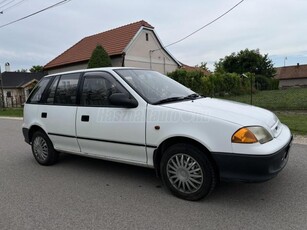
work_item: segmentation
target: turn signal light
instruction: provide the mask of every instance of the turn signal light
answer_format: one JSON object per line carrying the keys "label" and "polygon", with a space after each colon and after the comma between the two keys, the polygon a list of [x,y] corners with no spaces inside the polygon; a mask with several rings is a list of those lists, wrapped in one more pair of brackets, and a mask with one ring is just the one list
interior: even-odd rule
{"label": "turn signal light", "polygon": [[233,134],[232,138],[232,142],[235,143],[254,143],[258,142],[258,141],[255,135],[247,128],[241,128]]}

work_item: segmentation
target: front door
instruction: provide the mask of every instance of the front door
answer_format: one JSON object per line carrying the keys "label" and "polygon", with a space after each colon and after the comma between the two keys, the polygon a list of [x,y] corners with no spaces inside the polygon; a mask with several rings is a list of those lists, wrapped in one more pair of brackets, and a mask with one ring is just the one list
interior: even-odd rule
{"label": "front door", "polygon": [[123,108],[109,104],[109,96],[113,93],[121,92],[122,93],[129,93],[110,73],[104,72],[89,72],[84,75],[82,91],[80,101],[80,105],[77,109],[76,124],[76,129],[78,142],[83,153],[94,156],[133,163],[146,163],[147,161],[145,142],[145,127],[146,105],[140,105],[136,108]]}

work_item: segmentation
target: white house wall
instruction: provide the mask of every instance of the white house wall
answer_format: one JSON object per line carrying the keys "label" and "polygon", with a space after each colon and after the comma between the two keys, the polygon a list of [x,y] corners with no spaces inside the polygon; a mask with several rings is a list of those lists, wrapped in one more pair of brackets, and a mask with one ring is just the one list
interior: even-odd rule
{"label": "white house wall", "polygon": [[[25,102],[25,97],[24,90],[22,89],[3,89],[4,105],[4,107],[18,107]],[[8,92],[10,92],[11,96],[12,97],[7,97]]]}
{"label": "white house wall", "polygon": [[[48,74],[54,74],[69,71],[79,70],[83,69],[87,69],[87,63],[82,63],[84,64],[77,64],[66,67],[61,67],[49,70],[48,69]],[[112,66],[118,67],[122,66],[122,57],[117,57],[115,58],[111,57],[111,60]]]}
{"label": "white house wall", "polygon": [[48,74],[54,74],[62,72],[71,71],[85,69],[87,68],[87,63],[83,64],[76,64],[71,66],[65,67],[59,67],[54,69],[48,70]]}
{"label": "white house wall", "polygon": [[[125,67],[137,67],[151,69],[158,71],[165,74],[173,71],[178,68],[178,64],[162,49],[156,37],[153,32],[154,31],[143,29],[129,46],[126,52],[125,61]],[[146,34],[148,34],[148,42],[146,39]],[[152,52],[149,51],[152,50]]]}
{"label": "white house wall", "polygon": [[294,86],[305,87],[307,86],[307,78],[303,78],[301,79],[283,79],[279,80],[279,88],[294,87]]}

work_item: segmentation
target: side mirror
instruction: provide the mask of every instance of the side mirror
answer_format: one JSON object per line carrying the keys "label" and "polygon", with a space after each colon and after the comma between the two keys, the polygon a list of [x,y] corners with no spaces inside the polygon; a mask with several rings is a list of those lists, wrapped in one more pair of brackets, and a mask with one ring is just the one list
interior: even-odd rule
{"label": "side mirror", "polygon": [[128,108],[136,108],[138,106],[138,102],[133,98],[130,98],[128,94],[122,93],[113,93],[109,98],[111,104],[121,106]]}

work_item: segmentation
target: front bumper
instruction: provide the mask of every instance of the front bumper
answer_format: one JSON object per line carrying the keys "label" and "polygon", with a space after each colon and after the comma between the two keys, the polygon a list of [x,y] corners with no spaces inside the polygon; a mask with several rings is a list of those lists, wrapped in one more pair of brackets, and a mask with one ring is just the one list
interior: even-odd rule
{"label": "front bumper", "polygon": [[218,166],[221,180],[231,181],[252,182],[260,182],[268,180],[274,177],[284,168],[287,163],[289,156],[289,152],[293,138],[292,135],[290,141],[282,148],[278,151],[272,154],[266,155],[250,155],[246,154],[224,153],[211,153],[214,159]]}

